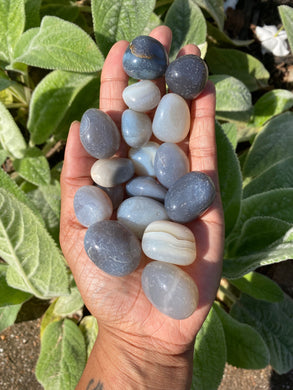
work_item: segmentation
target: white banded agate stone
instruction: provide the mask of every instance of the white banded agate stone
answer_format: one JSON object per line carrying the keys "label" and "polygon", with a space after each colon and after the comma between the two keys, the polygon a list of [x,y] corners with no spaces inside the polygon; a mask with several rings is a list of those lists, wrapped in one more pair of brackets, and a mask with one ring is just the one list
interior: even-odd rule
{"label": "white banded agate stone", "polygon": [[180,96],[174,93],[169,93],[164,95],[160,101],[156,110],[153,120],[153,133],[156,137],[158,139],[164,142],[169,142],[176,143],[180,142],[184,140],[188,134],[190,127],[190,113],[189,108],[185,100]]}
{"label": "white banded agate stone", "polygon": [[74,209],[76,217],[82,225],[87,227],[96,222],[111,218],[113,211],[113,207],[112,202],[110,198],[105,191],[97,187],[91,185],[87,185],[79,188],[76,192],[74,198]]}
{"label": "white banded agate stone", "polygon": [[146,265],[142,273],[142,287],[146,296],[153,305],[155,307],[162,313],[174,319],[182,320],[191,316],[196,309],[198,302],[198,289],[192,278],[185,272],[176,265],[157,261],[153,261]]}
{"label": "white banded agate stone", "polygon": [[152,124],[151,120],[147,114],[128,109],[123,112],[121,122],[121,129],[123,138],[128,145],[132,147],[137,148],[142,146],[148,142],[152,134]]}
{"label": "white banded agate stone", "polygon": [[159,89],[152,81],[148,80],[142,80],[138,82],[130,85],[125,88],[122,93],[122,97],[126,105],[131,109],[135,111],[142,112],[146,112],[151,110],[156,107],[159,103],[161,98],[161,94]]}
{"label": "white banded agate stone", "polygon": [[190,229],[183,225],[166,220],[160,221],[159,220],[151,223],[145,229],[142,239],[142,251],[151,259],[184,266],[193,263],[196,257],[196,247],[194,235]]}
{"label": "white banded agate stone", "polygon": [[92,165],[91,172],[91,176],[94,182],[99,185],[103,187],[113,187],[119,184],[121,184],[129,180],[134,174],[134,166],[131,160],[126,158],[115,158],[108,159],[102,159],[98,160]]}
{"label": "white banded agate stone", "polygon": [[154,168],[154,162],[156,153],[158,148],[159,148],[159,144],[155,142],[150,141],[143,146],[139,148],[130,148],[128,155],[129,159],[133,162],[135,169],[135,174],[142,176],[150,176],[154,177],[156,176]]}
{"label": "white banded agate stone", "polygon": [[168,218],[166,211],[163,204],[153,199],[145,197],[139,196],[135,196],[124,200],[119,207],[117,211],[117,219],[124,225],[134,232],[138,238],[142,238],[145,228],[152,222],[158,220],[164,220]]}

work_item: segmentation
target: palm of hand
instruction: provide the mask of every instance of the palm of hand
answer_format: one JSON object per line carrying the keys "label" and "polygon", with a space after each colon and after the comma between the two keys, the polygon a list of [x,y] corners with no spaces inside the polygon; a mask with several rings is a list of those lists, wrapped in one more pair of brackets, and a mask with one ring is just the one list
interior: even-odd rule
{"label": "palm of hand", "polygon": [[[86,229],[79,224],[75,218],[73,208],[73,198],[77,189],[83,185],[91,184],[90,169],[95,160],[84,151],[79,139],[79,123],[74,123],[71,128],[67,143],[66,152],[61,180],[62,202],[61,213],[60,240],[61,246],[85,303],[90,312],[98,319],[99,328],[104,329],[132,342],[142,339],[145,344],[149,341],[153,348],[158,348],[176,352],[192,343],[205,318],[212,303],[218,286],[221,270],[221,262],[223,247],[223,217],[218,187],[214,125],[214,91],[210,83],[197,100],[191,103],[191,129],[189,143],[189,152],[192,170],[200,170],[210,175],[217,186],[217,196],[211,208],[199,219],[189,224],[195,236],[197,245],[197,260],[191,265],[184,268],[194,279],[199,289],[199,307],[192,316],[182,321],[172,319],[162,314],[154,308],[145,296],[141,287],[141,272],[147,260],[143,258],[139,268],[130,275],[119,278],[109,276],[98,269],[88,258],[83,247],[83,241]],[[125,106],[121,96],[123,90],[127,85],[127,78],[122,68],[122,57],[128,43],[122,40],[114,46],[107,57],[103,70],[100,97],[100,108],[107,112],[118,124]],[[171,33],[167,27],[159,27],[150,34],[161,41],[168,50],[171,42]],[[197,49],[192,45],[188,45],[181,54],[198,54]],[[158,83],[163,93],[164,83],[162,79]]]}

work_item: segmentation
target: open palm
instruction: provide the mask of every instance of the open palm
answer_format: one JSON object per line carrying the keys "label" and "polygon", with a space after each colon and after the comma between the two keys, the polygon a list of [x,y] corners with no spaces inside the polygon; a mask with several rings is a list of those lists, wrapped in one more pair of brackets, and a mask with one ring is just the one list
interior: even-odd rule
{"label": "open palm", "polygon": [[[87,307],[98,320],[99,330],[114,333],[128,342],[143,340],[143,344],[151,343],[152,347],[176,353],[191,346],[198,331],[207,315],[215,296],[221,274],[224,226],[217,174],[217,164],[214,127],[215,103],[215,92],[212,84],[208,82],[202,94],[190,104],[191,116],[191,126],[189,142],[185,144],[185,148],[190,157],[191,169],[207,173],[214,181],[217,191],[217,196],[210,209],[201,217],[188,225],[194,233],[197,245],[197,258],[193,264],[183,268],[194,278],[199,290],[199,304],[197,310],[186,320],[176,320],[169,318],[154,308],[145,296],[141,287],[141,272],[148,259],[143,258],[138,269],[131,274],[123,277],[113,277],[98,269],[88,257],[83,247],[83,241],[86,230],[75,218],[73,207],[73,199],[76,191],[80,186],[92,184],[90,169],[95,160],[85,152],[79,138],[79,122],[73,123],[69,133],[61,179],[62,206],[61,211],[60,241],[63,252]],[[100,109],[108,113],[120,128],[121,113],[127,108],[122,99],[122,93],[129,80],[122,67],[122,57],[129,42],[121,41],[113,46],[106,59],[101,76]],[[171,32],[166,26],[160,26],[152,31],[150,35],[159,40],[169,50],[171,43]],[[195,45],[188,45],[181,50],[179,54],[200,54]],[[164,79],[156,81],[163,95],[165,92]]]}

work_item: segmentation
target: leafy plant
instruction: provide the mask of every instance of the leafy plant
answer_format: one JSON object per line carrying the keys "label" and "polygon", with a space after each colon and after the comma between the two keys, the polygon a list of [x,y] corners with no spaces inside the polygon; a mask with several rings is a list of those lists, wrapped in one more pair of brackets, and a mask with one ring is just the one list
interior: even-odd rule
{"label": "leafy plant", "polygon": [[[64,146],[70,122],[80,119],[86,108],[97,107],[101,67],[111,45],[120,39],[130,40],[141,34],[147,34],[153,27],[164,23],[172,29],[174,37],[170,54],[172,58],[183,44],[192,43],[200,45],[210,70],[210,79],[215,83],[217,95],[216,130],[220,184],[225,215],[226,235],[223,276],[215,303],[196,340],[194,366],[193,388],[213,390],[220,384],[226,361],[237,367],[259,369],[269,364],[280,374],[293,368],[293,337],[292,300],[270,279],[256,272],[259,267],[290,259],[293,255],[293,172],[292,168],[293,94],[285,89],[270,90],[268,72],[259,60],[241,49],[250,42],[233,41],[225,33],[223,27],[225,17],[222,0],[119,0],[65,1],[61,4],[52,0],[2,0],[0,6],[0,164],[0,257],[0,331],[13,324],[23,304],[33,296],[51,303],[43,317],[41,328],[41,352],[36,369],[36,376],[45,389],[73,389],[78,381],[98,331],[96,320],[90,316],[82,317],[83,302],[60,251],[58,240],[60,193],[59,177],[62,158],[58,152]],[[280,6],[279,10],[292,50],[293,34],[293,10],[287,6]],[[259,99],[253,104],[252,94],[258,92]],[[66,369],[73,364],[74,370]],[[60,341],[54,349],[56,339]]]}

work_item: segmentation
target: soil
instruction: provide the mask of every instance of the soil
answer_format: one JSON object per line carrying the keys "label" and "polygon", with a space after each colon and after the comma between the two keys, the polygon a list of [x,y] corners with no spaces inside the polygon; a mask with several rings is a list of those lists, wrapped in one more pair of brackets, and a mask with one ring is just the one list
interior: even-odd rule
{"label": "soil", "polygon": [[[24,305],[14,325],[3,331],[0,335],[0,390],[39,390],[43,388],[37,381],[35,377],[35,368],[40,350],[40,319],[49,303],[33,299]],[[253,0],[247,1],[239,0],[236,10],[228,9],[225,29],[231,38],[244,40],[249,39],[255,39],[254,32],[255,26],[272,25],[280,26],[280,19],[277,8],[280,4],[293,6],[292,0]],[[262,370],[246,370],[233,367],[227,364],[219,390],[293,390],[293,370],[286,374],[279,375],[269,366]],[[282,88],[293,91],[293,56],[289,55],[285,57],[279,58],[269,54],[262,54],[260,44],[255,40],[250,46],[241,49],[248,52],[260,60],[270,73],[269,89]],[[293,297],[293,260],[265,267],[259,270],[277,282],[287,294]],[[252,95],[254,101],[259,97],[259,93],[255,91]]]}

